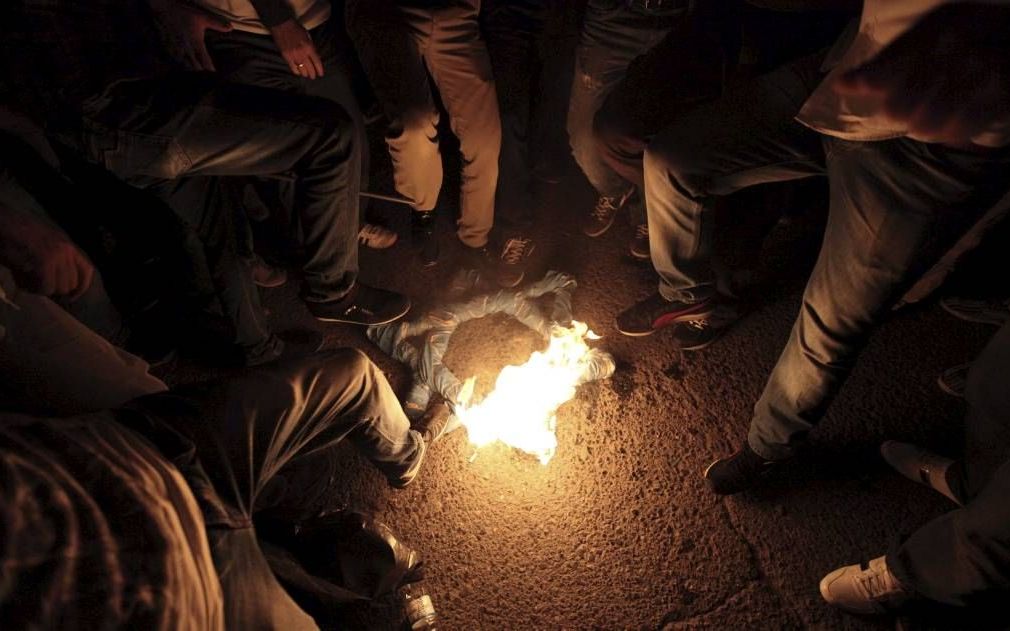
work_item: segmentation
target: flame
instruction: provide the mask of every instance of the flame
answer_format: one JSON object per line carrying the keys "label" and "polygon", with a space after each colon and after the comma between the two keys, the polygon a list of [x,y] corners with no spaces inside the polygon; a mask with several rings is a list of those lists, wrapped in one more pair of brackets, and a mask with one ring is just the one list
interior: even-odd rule
{"label": "flame", "polygon": [[467,379],[459,395],[455,409],[456,415],[467,430],[470,442],[479,447],[498,441],[536,456],[546,466],[556,451],[556,410],[573,396],[590,359],[590,350],[585,339],[599,339],[585,323],[573,321],[571,327],[554,326],[547,349],[533,353],[525,364],[507,366],[499,373],[493,391],[477,404],[469,405],[473,393],[474,377]]}

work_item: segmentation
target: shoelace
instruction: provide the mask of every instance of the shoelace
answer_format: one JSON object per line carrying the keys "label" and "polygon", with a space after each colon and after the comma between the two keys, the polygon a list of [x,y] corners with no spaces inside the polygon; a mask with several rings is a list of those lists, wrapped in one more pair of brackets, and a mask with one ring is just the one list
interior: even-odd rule
{"label": "shoelace", "polygon": [[862,575],[857,577],[856,583],[858,588],[866,598],[873,600],[880,600],[899,592],[900,588],[893,575],[887,570],[886,566],[879,566],[864,571]]}
{"label": "shoelace", "polygon": [[647,239],[649,233],[647,224],[639,224],[636,228],[636,238]]}
{"label": "shoelace", "polygon": [[706,329],[710,326],[710,321],[706,318],[707,319],[692,320],[688,320],[683,322],[683,324],[689,327],[694,328],[700,331],[704,331]]}
{"label": "shoelace", "polygon": [[518,263],[524,258],[531,243],[531,239],[515,238],[507,239],[505,246],[501,255],[501,259],[508,265],[514,265]]}
{"label": "shoelace", "polygon": [[617,211],[618,209],[614,202],[615,198],[605,196],[601,196],[598,200],[591,214],[594,219],[600,220],[604,220],[611,214]]}

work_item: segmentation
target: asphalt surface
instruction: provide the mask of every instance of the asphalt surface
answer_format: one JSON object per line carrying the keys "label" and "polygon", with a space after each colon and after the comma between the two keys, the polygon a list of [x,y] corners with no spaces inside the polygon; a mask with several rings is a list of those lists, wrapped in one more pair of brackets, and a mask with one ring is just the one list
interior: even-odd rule
{"label": "asphalt surface", "polygon": [[[580,283],[574,299],[574,314],[604,337],[597,344],[613,353],[620,365],[612,379],[583,386],[558,414],[558,452],[548,465],[501,446],[474,450],[461,429],[432,448],[419,481],[404,491],[388,489],[378,473],[349,447],[338,447],[329,504],[373,513],[424,555],[428,582],[443,629],[637,628],[642,629],[893,629],[894,619],[860,619],[838,613],[821,601],[817,582],[831,569],[884,554],[895,537],[952,508],[946,500],[889,472],[875,451],[885,438],[915,441],[957,455],[964,404],[937,389],[936,376],[947,367],[972,359],[994,330],[954,319],[932,303],[897,312],[875,332],[850,379],[811,438],[808,451],[755,491],[723,500],[708,492],[700,473],[713,458],[732,452],[744,439],[751,409],[785,341],[798,308],[802,286],[818,246],[821,214],[815,206],[774,227],[751,265],[748,315],[716,344],[699,353],[681,354],[667,331],[635,339],[621,336],[613,325],[615,313],[655,289],[651,266],[633,261],[626,252],[632,231],[623,214],[606,235],[593,240],[581,235],[578,220],[594,200],[582,181],[571,177],[556,186],[544,186],[537,205],[540,224],[530,277],[552,268],[572,273]],[[476,375],[485,391],[502,365],[521,362],[543,342],[517,322],[496,316],[464,325],[455,335],[445,362],[459,376]],[[412,262],[405,207],[377,205],[402,238],[391,250],[361,252],[362,279],[413,295],[417,312],[444,300],[452,263],[424,272]],[[361,347],[384,369],[399,394],[408,389],[408,372],[369,343],[359,328],[314,323],[296,298],[297,278],[283,288],[262,291],[275,330],[312,326],[326,334],[326,347]],[[396,608],[386,602],[338,612],[334,628],[395,628]],[[214,375],[183,360],[167,369],[166,378],[175,383]],[[443,194],[443,244],[451,254],[453,194]],[[750,251],[737,243],[728,252]]]}

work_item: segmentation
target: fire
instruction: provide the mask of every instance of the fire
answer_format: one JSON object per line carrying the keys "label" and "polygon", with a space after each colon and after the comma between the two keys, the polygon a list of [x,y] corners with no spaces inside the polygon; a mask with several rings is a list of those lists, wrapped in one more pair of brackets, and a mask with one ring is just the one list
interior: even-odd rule
{"label": "fire", "polygon": [[573,321],[571,327],[554,326],[547,350],[532,353],[528,361],[521,365],[506,366],[498,375],[493,391],[477,404],[469,405],[473,394],[474,377],[467,379],[456,402],[455,413],[467,430],[470,442],[479,447],[498,441],[536,456],[545,466],[554,455],[557,445],[555,432],[557,408],[572,398],[593,360],[593,352],[586,343],[587,339],[599,339],[584,323]]}

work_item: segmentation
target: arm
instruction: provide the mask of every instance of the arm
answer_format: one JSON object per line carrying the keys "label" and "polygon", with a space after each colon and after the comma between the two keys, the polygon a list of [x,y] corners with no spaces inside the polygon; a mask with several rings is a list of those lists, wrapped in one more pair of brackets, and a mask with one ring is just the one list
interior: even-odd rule
{"label": "arm", "polygon": [[174,58],[183,65],[193,70],[214,71],[214,65],[205,44],[205,35],[207,30],[214,30],[224,32],[231,30],[231,25],[221,18],[180,0],[147,0],[163,43]]}
{"label": "arm", "polygon": [[0,263],[10,269],[19,286],[30,292],[46,296],[64,296],[74,301],[84,294],[90,287],[94,274],[94,267],[85,255],[59,230],[38,219],[0,203]]}
{"label": "arm", "polygon": [[894,120],[906,123],[911,134],[957,145],[966,145],[978,134],[1010,120],[1010,14],[1010,7],[1003,4],[981,4],[962,2],[942,6],[927,15],[868,62],[840,76],[833,87],[838,93],[869,96],[879,99],[884,113]]}

